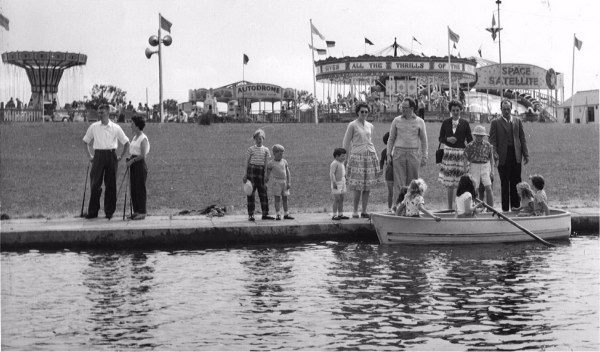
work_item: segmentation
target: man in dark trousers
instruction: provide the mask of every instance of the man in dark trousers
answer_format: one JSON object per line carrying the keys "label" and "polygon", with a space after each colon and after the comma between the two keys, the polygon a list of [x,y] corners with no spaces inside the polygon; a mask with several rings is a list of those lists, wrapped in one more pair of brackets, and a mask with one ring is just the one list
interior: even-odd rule
{"label": "man in dark trousers", "polygon": [[[116,178],[118,163],[129,149],[129,140],[119,125],[109,120],[109,105],[101,105],[98,109],[100,120],[90,125],[83,139],[86,151],[92,164],[90,175],[90,190],[91,194],[86,219],[97,218],[100,206],[100,198],[102,191],[102,182],[105,186],[104,207],[104,212],[107,219],[111,219],[116,209]],[[123,150],[118,158],[116,152],[119,143],[123,145]]]}
{"label": "man in dark trousers", "polygon": [[495,159],[497,164],[501,185],[501,199],[503,211],[509,211],[511,207],[520,207],[520,200],[516,190],[516,186],[521,180],[522,161],[525,166],[529,161],[529,157],[527,145],[523,127],[521,120],[516,117],[511,117],[512,105],[512,101],[504,99],[501,103],[501,107],[502,117],[493,120],[490,128],[489,142],[493,145],[497,155]]}

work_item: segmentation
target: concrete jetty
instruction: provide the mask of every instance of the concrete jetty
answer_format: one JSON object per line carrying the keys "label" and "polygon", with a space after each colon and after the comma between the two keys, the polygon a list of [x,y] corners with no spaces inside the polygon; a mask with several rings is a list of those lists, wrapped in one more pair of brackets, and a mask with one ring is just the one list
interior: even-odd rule
{"label": "concrete jetty", "polygon": [[[0,250],[5,251],[59,249],[174,249],[224,247],[259,244],[278,243],[294,243],[306,241],[354,241],[377,242],[377,236],[374,227],[368,219],[355,219],[332,221],[330,215],[325,213],[294,214],[295,220],[263,221],[258,216],[256,222],[249,222],[246,215],[226,215],[222,217],[210,217],[202,215],[188,216],[149,216],[142,221],[123,220],[118,217],[108,220],[101,217],[89,220],[81,218],[39,219],[13,219],[0,221]],[[572,210],[572,232],[598,233],[600,209],[594,208],[576,208]]]}

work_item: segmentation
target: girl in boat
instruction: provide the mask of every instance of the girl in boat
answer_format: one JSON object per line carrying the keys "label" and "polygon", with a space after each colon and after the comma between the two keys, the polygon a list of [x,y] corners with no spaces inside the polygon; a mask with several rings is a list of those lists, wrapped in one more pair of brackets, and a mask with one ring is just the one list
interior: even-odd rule
{"label": "girl in boat", "polygon": [[469,175],[467,174],[460,177],[457,188],[456,199],[456,210],[457,218],[470,218],[476,216],[477,208],[480,206],[474,204],[473,200],[476,194],[475,187],[475,180]]}
{"label": "girl in boat", "polygon": [[518,211],[518,217],[534,216],[534,196],[529,184],[526,182],[521,182],[516,185],[517,192],[521,200],[520,207],[516,208],[512,208],[512,211]]}
{"label": "girl in boat", "polygon": [[430,217],[434,218],[436,221],[440,221],[442,219],[429,211],[424,207],[424,194],[427,189],[427,185],[423,179],[419,178],[417,179],[413,179],[408,187],[407,193],[403,200],[398,207],[395,214],[401,214],[404,210],[406,217],[421,217],[420,212],[422,212]]}

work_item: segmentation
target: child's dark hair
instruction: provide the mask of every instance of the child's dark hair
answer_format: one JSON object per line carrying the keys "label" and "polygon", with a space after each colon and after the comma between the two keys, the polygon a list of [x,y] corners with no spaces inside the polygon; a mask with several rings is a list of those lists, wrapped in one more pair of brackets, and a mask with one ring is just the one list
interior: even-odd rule
{"label": "child's dark hair", "polygon": [[477,195],[474,185],[474,181],[471,176],[467,174],[468,175],[463,175],[459,180],[457,188],[457,193],[455,195],[460,196],[466,192],[467,192],[471,193],[473,200]]}
{"label": "child's dark hair", "polygon": [[386,146],[389,139],[389,131],[387,132],[383,135],[383,142]]}
{"label": "child's dark hair", "polygon": [[400,189],[398,196],[397,201],[398,204],[402,202],[404,199],[408,191],[408,187],[406,186],[402,186]]}
{"label": "child's dark hair", "polygon": [[539,190],[543,190],[545,183],[544,177],[538,174],[534,174],[536,175],[531,175],[529,178],[534,187]]}
{"label": "child's dark hair", "polygon": [[336,158],[341,155],[345,154],[348,152],[343,148],[335,148],[333,153],[333,157]]}

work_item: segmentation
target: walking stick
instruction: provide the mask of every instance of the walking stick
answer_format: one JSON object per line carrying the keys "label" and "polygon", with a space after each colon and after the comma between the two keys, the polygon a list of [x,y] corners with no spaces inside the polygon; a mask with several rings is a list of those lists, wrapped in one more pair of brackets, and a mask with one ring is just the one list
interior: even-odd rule
{"label": "walking stick", "polygon": [[530,231],[512,220],[507,217],[495,209],[484,202],[479,200],[476,198],[474,199],[478,202],[479,202],[485,207],[497,215],[501,218],[505,220],[521,230],[531,237],[547,246],[551,247],[555,247],[555,245],[546,241],[543,239],[534,234]]}
{"label": "walking stick", "polygon": [[[127,200],[127,190],[130,182],[128,180],[125,186],[126,187],[125,190],[124,200],[123,213],[123,220],[125,220],[125,216]],[[128,166],[125,174],[126,176],[129,172],[129,168]]]}
{"label": "walking stick", "polygon": [[125,180],[125,178],[127,175],[127,173],[129,169],[127,168],[122,180],[122,181],[119,187],[116,198],[117,200],[119,196],[122,189],[123,184]]}
{"label": "walking stick", "polygon": [[89,170],[91,162],[88,161],[88,164],[86,172],[86,176],[84,185],[84,189],[82,203],[81,208],[80,217],[84,217],[84,207],[86,194],[88,178],[89,176]]}

